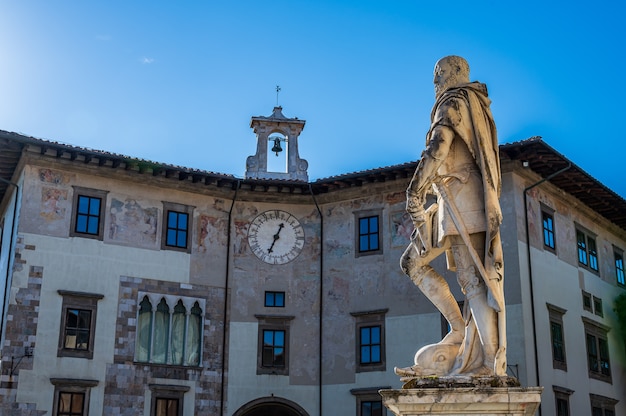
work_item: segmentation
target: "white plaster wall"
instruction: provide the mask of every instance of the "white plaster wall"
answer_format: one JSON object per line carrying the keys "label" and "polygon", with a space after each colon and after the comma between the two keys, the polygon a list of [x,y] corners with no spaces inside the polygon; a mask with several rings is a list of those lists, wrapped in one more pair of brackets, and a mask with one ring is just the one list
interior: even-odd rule
{"label": "white plaster wall", "polygon": [[[80,238],[56,238],[30,234],[23,234],[25,244],[36,246],[34,250],[23,250],[22,257],[29,266],[44,266],[33,366],[33,371],[19,371],[18,401],[35,402],[39,410],[52,410],[54,386],[50,382],[50,378],[76,378],[98,380],[99,384],[91,390],[90,403],[90,414],[102,414],[106,365],[113,362],[116,319],[117,315],[119,282],[120,276],[130,276],[186,283],[189,277],[189,263],[187,254],[173,251],[154,251],[104,244],[100,241]],[[105,296],[98,302],[94,350],[93,360],[69,357],[57,357],[61,315],[62,298],[56,291],[60,289],[101,294]],[[21,271],[15,274],[12,295],[21,287],[28,285],[28,267]]]}
{"label": "white plaster wall", "polygon": [[[605,326],[615,326],[615,320],[611,304],[614,297],[619,293],[619,289],[602,279],[598,275],[566,263],[550,252],[531,248],[533,281],[535,300],[536,324],[535,333],[538,345],[538,363],[540,374],[540,383],[544,387],[542,413],[547,416],[555,414],[553,385],[564,387],[574,391],[569,400],[571,410],[584,409],[584,413],[590,412],[589,393],[596,394],[620,400],[616,407],[616,414],[626,414],[626,388],[626,364],[623,359],[623,345],[619,344],[615,331],[608,332],[609,354],[611,362],[612,384],[590,378],[588,374],[585,332],[582,315]],[[553,368],[549,317],[546,302],[567,310],[563,317],[567,367],[567,372]],[[604,318],[582,309],[582,289],[603,300]],[[527,337],[527,369],[534,374],[534,367],[531,319],[529,315],[525,320],[528,324],[525,330]],[[521,256],[526,257],[526,246],[520,243],[519,250]],[[525,308],[525,314],[530,315],[530,303]],[[534,375],[529,380],[529,384],[534,384],[535,380]]]}
{"label": "white plaster wall", "polygon": [[[258,323],[232,322],[230,328],[229,344],[228,387],[228,404],[227,415],[232,415],[243,405],[258,398],[274,396],[284,398],[296,403],[307,411],[312,416],[319,414],[318,405],[318,389],[316,385],[291,385],[289,376],[269,375],[256,375],[257,363]],[[289,367],[298,365],[290,358]],[[290,345],[294,345],[293,340],[290,340]]]}

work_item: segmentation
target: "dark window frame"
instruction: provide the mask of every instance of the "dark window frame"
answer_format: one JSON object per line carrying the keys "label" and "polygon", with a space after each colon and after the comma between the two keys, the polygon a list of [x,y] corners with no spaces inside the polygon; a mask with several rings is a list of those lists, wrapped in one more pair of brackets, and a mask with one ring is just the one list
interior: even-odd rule
{"label": "dark window frame", "polygon": [[554,216],[554,211],[543,206],[541,211],[542,215],[542,226],[543,244],[543,248],[551,252],[556,253],[556,232]]}
{"label": "dark window frame", "polygon": [[590,400],[592,416],[598,415],[603,416],[615,416],[615,405],[620,401],[615,399],[604,396],[599,395],[590,393]]}
{"label": "dark window frame", "polygon": [[[355,372],[386,371],[386,342],[385,317],[388,309],[382,309],[370,311],[356,312],[350,313],[355,319]],[[375,344],[380,346],[380,361],[376,362],[363,362],[361,354],[363,346],[361,342],[361,337],[362,329],[372,328],[377,326],[380,330],[380,344]]]}
{"label": "dark window frame", "polygon": [[[163,201],[163,214],[162,227],[161,250],[170,250],[191,253],[193,228],[193,213],[195,208],[196,207],[182,204]],[[168,242],[168,234],[170,230],[175,232],[177,242],[179,233],[186,232],[184,247],[177,244],[170,245]],[[176,227],[170,227],[169,219],[170,217],[170,213],[174,214],[178,217],[180,215],[186,215],[186,228],[178,228],[178,220]]]}
{"label": "dark window frame", "polygon": [[550,334],[551,339],[552,359],[554,369],[559,369],[563,371],[567,371],[567,359],[565,337],[563,321],[563,316],[567,311],[564,309],[554,305],[546,303],[549,312]]}
{"label": "dark window frame", "polygon": [[378,391],[385,389],[390,389],[390,386],[381,386],[377,387],[372,387],[352,389],[351,388],[350,392],[356,399],[356,416],[364,416],[362,411],[364,403],[380,403],[380,407],[381,411],[380,415],[384,416],[388,415],[386,407],[382,403],[382,399]]}
{"label": "dark window frame", "polygon": [[[383,222],[382,209],[377,210],[371,210],[355,212],[355,257],[383,254]],[[367,247],[362,248],[361,240],[363,236],[369,240],[375,234],[377,247],[371,249],[368,241]],[[370,226],[369,221],[374,218],[376,218],[377,227],[375,232],[370,230]],[[368,224],[366,232],[361,233],[361,222],[367,220]]]}
{"label": "dark window frame", "polygon": [[[96,380],[71,379],[67,378],[51,378],[50,381],[55,387],[54,391],[52,415],[55,416],[64,415],[81,416],[85,416],[89,415],[89,408],[91,388],[98,385],[98,381]],[[62,394],[81,394],[83,397],[82,413],[60,413],[59,402]]]}
{"label": "dark window frame", "polygon": [[613,248],[614,254],[614,258],[616,278],[617,285],[622,287],[626,287],[626,270],[624,260],[624,251],[614,246]]}
{"label": "dark window frame", "polygon": [[604,317],[603,306],[602,299],[598,297],[594,296],[592,296],[593,305],[594,313],[600,317]]}
{"label": "dark window frame", "polygon": [[[285,307],[285,291],[264,291],[264,307],[281,308]],[[282,302],[278,301],[282,299]]]}
{"label": "dark window frame", "polygon": [[[558,386],[553,385],[553,391],[555,398],[555,416],[571,416],[569,398],[574,392],[573,390],[566,388]],[[562,405],[565,405],[565,409],[563,409]]]}
{"label": "dark window frame", "polygon": [[[62,296],[61,319],[57,357],[71,357],[93,359],[95,344],[95,337],[98,301],[105,296],[101,294],[88,293],[64,290],[57,290],[58,294]],[[86,349],[67,348],[66,344],[68,325],[68,314],[70,310],[78,310],[89,311],[91,315],[90,318],[88,340],[88,345]]]}
{"label": "dark window frame", "polygon": [[[73,186],[73,201],[70,231],[69,236],[74,237],[89,238],[99,240],[103,240],[104,234],[105,211],[106,209],[108,191],[86,188],[77,186]],[[80,198],[98,199],[100,203],[99,211],[97,216],[98,220],[97,233],[91,233],[84,231],[77,231],[78,219],[86,215],[93,217],[95,216],[92,214],[79,213],[79,204]]]}
{"label": "dark window frame", "polygon": [[[254,315],[258,320],[258,336],[257,359],[257,375],[267,374],[274,375],[289,375],[289,362],[291,346],[290,343],[290,329],[291,321],[296,317],[292,316],[272,315]],[[265,348],[264,341],[264,333],[267,331],[282,331],[284,335],[284,363],[280,366],[266,365],[263,360],[263,356]]]}
{"label": "dark window frame", "polygon": [[578,261],[578,265],[596,274],[599,274],[599,253],[597,248],[596,235],[580,226],[576,226],[577,255]]}
{"label": "dark window frame", "polygon": [[582,290],[582,301],[583,309],[586,311],[593,313],[593,309],[592,296],[589,292]]}
{"label": "dark window frame", "polygon": [[150,416],[159,416],[157,413],[157,405],[159,400],[176,400],[178,404],[177,415],[175,416],[183,416],[184,412],[184,394],[191,390],[189,386],[173,385],[149,384],[148,387],[150,391]]}
{"label": "dark window frame", "polygon": [[[612,384],[612,374],[610,362],[610,355],[608,339],[608,334],[610,328],[585,317],[582,317],[584,325],[588,372],[589,377]],[[590,343],[593,349],[590,352]]]}

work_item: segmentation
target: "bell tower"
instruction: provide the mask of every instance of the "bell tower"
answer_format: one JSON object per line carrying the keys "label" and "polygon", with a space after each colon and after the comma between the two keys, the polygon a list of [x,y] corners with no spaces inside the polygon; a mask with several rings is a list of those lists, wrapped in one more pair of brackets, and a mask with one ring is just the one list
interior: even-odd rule
{"label": "bell tower", "polygon": [[[300,158],[298,152],[298,138],[306,122],[297,118],[287,118],[283,115],[281,106],[276,106],[270,116],[266,117],[262,116],[252,117],[250,125],[257,137],[257,146],[256,155],[247,157],[245,179],[278,179],[308,182],[308,161]],[[268,160],[271,166],[275,166],[277,160],[269,158],[280,158],[279,161],[284,161],[284,168],[278,169],[268,168]]]}

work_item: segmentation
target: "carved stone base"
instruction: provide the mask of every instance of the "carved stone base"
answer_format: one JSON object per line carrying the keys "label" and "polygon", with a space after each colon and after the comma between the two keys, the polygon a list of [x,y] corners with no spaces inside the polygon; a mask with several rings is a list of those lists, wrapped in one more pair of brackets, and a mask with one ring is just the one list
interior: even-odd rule
{"label": "carved stone base", "polygon": [[380,390],[384,405],[397,416],[443,415],[454,416],[461,416],[480,415],[489,416],[504,415],[511,416],[534,415],[541,401],[542,387],[510,387],[519,385],[516,379],[506,377],[462,378],[443,378],[415,379],[406,383],[404,388],[399,390]]}

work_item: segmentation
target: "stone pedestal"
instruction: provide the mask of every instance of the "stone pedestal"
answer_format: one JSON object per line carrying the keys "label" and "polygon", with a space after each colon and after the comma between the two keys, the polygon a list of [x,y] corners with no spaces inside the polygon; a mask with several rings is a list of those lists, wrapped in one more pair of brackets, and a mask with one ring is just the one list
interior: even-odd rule
{"label": "stone pedestal", "polygon": [[397,390],[380,390],[384,405],[398,416],[444,415],[455,416],[466,416],[475,415],[489,416],[504,415],[511,416],[534,415],[540,403],[542,387],[491,387],[501,385],[503,383],[489,383],[487,379],[477,382],[472,381],[462,383],[435,379],[412,383],[406,383],[411,387]]}

